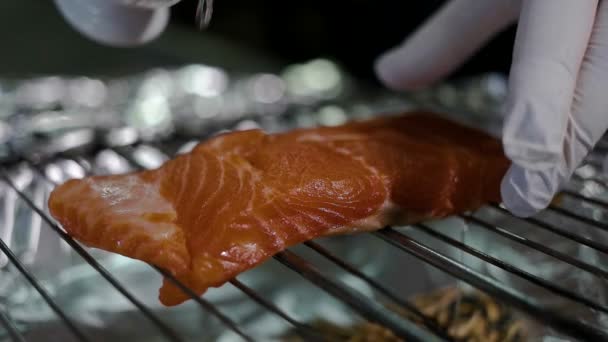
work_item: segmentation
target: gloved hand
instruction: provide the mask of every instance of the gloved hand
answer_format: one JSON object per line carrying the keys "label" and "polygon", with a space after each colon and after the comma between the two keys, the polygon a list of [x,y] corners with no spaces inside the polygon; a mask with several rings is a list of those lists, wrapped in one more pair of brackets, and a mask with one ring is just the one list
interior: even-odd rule
{"label": "gloved hand", "polygon": [[103,44],[112,46],[125,47],[141,45],[147,43],[156,38],[163,32],[169,21],[169,7],[181,0],[55,0],[56,6],[68,22],[78,31],[90,39]]}
{"label": "gloved hand", "polygon": [[507,155],[513,162],[501,185],[503,203],[515,215],[525,217],[530,216],[545,208],[608,128],[608,1],[586,0],[452,0],[406,41],[380,57],[376,63],[377,75],[388,87],[399,90],[409,90],[429,84],[443,77],[463,62],[496,33],[519,19],[519,23],[510,74],[503,135],[503,144]]}

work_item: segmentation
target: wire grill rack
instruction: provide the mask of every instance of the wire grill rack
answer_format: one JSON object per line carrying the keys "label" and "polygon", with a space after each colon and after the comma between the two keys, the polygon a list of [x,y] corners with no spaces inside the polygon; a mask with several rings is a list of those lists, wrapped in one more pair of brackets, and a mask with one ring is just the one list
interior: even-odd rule
{"label": "wire grill rack", "polygon": [[[165,160],[192,147],[194,139],[190,136],[172,135],[153,142],[134,139],[113,145],[96,132],[85,141],[48,155],[41,154],[19,155],[1,165],[0,177],[6,227],[15,227],[1,231],[0,247],[5,257],[2,263],[16,271],[40,296],[75,340],[87,341],[93,338],[45,287],[45,283],[28,268],[31,262],[30,248],[15,249],[12,235],[22,228],[6,222],[16,201],[21,201],[32,213],[30,224],[49,230],[64,241],[66,246],[102,277],[154,326],[160,340],[181,341],[185,339],[167,319],[162,317],[100,261],[97,255],[74,240],[50,217],[45,206],[45,192],[26,190],[34,178],[40,180],[47,191],[67,178],[102,173],[113,173],[154,167]],[[602,315],[608,313],[608,304],[588,289],[580,291],[564,282],[549,279],[544,275],[446,233],[430,222],[407,227],[388,227],[373,233],[365,233],[367,239],[378,239],[386,243],[386,248],[394,248],[479,289],[527,314],[542,325],[576,339],[593,341],[608,340],[608,330],[602,326]],[[527,219],[515,218],[498,204],[452,218],[491,236],[491,240],[509,241],[525,250],[551,258],[553,265],[565,265],[594,279],[592,285],[600,289],[608,277],[608,272],[601,263],[602,254],[608,254],[608,244],[598,234],[608,231],[605,215],[608,211],[608,202],[605,197],[606,180],[601,176],[601,164],[608,149],[608,142],[601,142],[575,175],[570,186],[563,191],[561,200],[538,217]],[[392,330],[397,336],[409,341],[433,341],[452,340],[444,330],[395,291],[321,243],[310,241],[300,247],[335,265],[349,276],[356,278],[377,293],[382,300],[372,299],[355,287],[328,275],[300,252],[292,249],[277,254],[274,258],[277,262],[336,299],[363,319],[380,324]],[[232,286],[269,313],[284,321],[306,340],[323,340],[323,336],[311,326],[295,317],[260,291],[249,286],[241,279],[233,279],[226,286]],[[208,315],[212,315],[235,336],[247,341],[257,340],[255,336],[211,301],[197,295],[162,269],[153,267],[155,272],[172,280]],[[436,247],[438,242],[478,259],[511,278],[506,278],[482,271]],[[0,310],[0,323],[8,340],[25,341],[23,328],[12,316],[8,305],[6,310]],[[582,257],[553,244],[527,236],[524,231],[542,232],[553,236],[552,241],[563,241],[574,244],[577,248],[598,257],[594,259]],[[276,119],[298,125],[298,114],[293,112]],[[396,312],[395,307],[410,313],[424,324],[417,324]],[[43,231],[29,234],[29,243],[37,244]],[[261,121],[253,118],[238,127],[245,128]],[[521,290],[520,283],[533,286],[535,291]],[[573,310],[568,312],[554,303],[565,303]]]}

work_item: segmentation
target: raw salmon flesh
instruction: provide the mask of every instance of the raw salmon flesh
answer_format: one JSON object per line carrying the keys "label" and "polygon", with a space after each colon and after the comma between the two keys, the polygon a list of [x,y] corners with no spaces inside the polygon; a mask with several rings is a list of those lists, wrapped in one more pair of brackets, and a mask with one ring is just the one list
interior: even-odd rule
{"label": "raw salmon flesh", "polygon": [[[342,126],[296,130],[277,134],[267,134],[259,130],[239,131],[216,136],[200,144],[189,153],[177,156],[157,169],[121,175],[95,176],[68,181],[55,189],[49,199],[50,212],[70,235],[86,245],[141,260],[165,269],[197,293],[202,294],[210,287],[217,287],[290,246],[318,237],[380,229],[389,224],[403,224],[438,218],[478,208],[487,202],[500,202],[499,184],[509,165],[499,141],[483,133],[431,114],[418,112],[351,123]],[[179,304],[190,298],[166,278],[160,291],[160,302],[170,306]]]}

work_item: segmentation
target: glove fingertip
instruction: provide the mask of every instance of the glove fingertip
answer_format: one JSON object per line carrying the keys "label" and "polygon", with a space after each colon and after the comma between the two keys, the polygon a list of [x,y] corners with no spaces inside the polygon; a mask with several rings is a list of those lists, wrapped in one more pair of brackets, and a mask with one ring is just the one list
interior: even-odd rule
{"label": "glove fingertip", "polygon": [[507,182],[503,182],[501,186],[501,194],[504,207],[512,214],[517,217],[526,218],[534,216],[538,211],[538,210],[527,203],[527,201],[510,186]]}
{"label": "glove fingertip", "polygon": [[412,66],[412,62],[411,58],[407,58],[407,52],[403,46],[392,49],[379,56],[374,63],[374,69],[376,76],[383,85],[388,88],[395,91],[412,91],[424,87],[428,82],[424,74],[419,71],[415,71]]}
{"label": "glove fingertip", "polygon": [[524,169],[514,164],[508,171],[501,183],[501,195],[504,206],[515,216],[522,218],[527,218],[535,215],[549,205],[553,197],[554,192],[551,185],[553,182],[547,181],[547,177],[541,172],[532,171]]}
{"label": "glove fingertip", "polygon": [[374,71],[379,81],[386,87],[392,90],[398,91],[407,90],[400,81],[398,76],[398,69],[395,64],[395,58],[392,50],[383,54],[376,59],[374,63]]}
{"label": "glove fingertip", "polygon": [[168,8],[154,9],[128,6],[119,2],[99,0],[82,1],[78,0],[55,0],[56,6],[67,22],[78,32],[90,39],[101,44],[116,47],[130,47],[143,45],[159,37],[168,25],[170,15]]}

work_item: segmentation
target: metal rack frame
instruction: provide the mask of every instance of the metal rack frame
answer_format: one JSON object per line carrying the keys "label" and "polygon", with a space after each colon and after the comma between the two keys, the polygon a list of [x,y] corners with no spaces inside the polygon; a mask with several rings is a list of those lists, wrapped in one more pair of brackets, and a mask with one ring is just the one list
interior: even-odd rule
{"label": "metal rack frame", "polygon": [[[289,250],[277,254],[273,257],[279,262],[342,302],[369,321],[378,323],[392,330],[397,336],[414,341],[432,341],[451,340],[432,318],[427,317],[413,306],[327,249],[312,241],[304,245],[326,259],[370,286],[396,306],[411,314],[422,322],[425,328],[387,308],[380,303],[368,300],[364,296],[345,284],[327,277],[304,258]],[[467,266],[392,228],[388,227],[376,232],[368,233],[409,254],[489,294],[530,314],[537,319],[563,333],[586,340],[608,340],[608,332],[547,307],[535,299]],[[9,175],[10,165],[3,165],[0,171],[0,180],[16,191],[20,198],[47,223],[49,227],[107,281],[128,300],[170,341],[181,341],[179,334],[138,299],[76,241],[62,230],[47,213],[14,184]],[[529,273],[509,263],[484,253],[434,230],[423,224],[413,226],[429,236],[479,258],[510,273],[533,283],[559,296],[608,314],[608,307]],[[608,279],[608,271],[526,238],[472,213],[458,216],[466,222],[545,254],[603,279]],[[56,304],[40,283],[4,242],[0,239],[0,248],[14,266],[40,294],[69,330],[77,341],[90,340],[73,320]],[[323,340],[322,336],[310,326],[291,317],[276,305],[235,278],[229,283],[261,306],[280,317],[295,328],[297,333],[307,340]],[[509,217],[527,222],[535,227],[587,246],[608,255],[608,245],[577,235],[537,218],[523,219],[515,218],[503,208],[497,205],[489,205],[490,209]],[[205,311],[212,314],[228,328],[247,341],[254,341],[253,337],[209,302],[195,293],[162,269],[152,266],[158,272],[172,281],[195,301]],[[582,216],[563,207],[552,206],[548,209],[555,214],[592,226],[596,229],[608,231],[608,224],[586,216]],[[562,195],[608,210],[608,203],[598,198],[590,197],[567,189]],[[26,340],[7,316],[0,311],[0,323],[13,341],[22,341]],[[144,168],[130,153],[136,145],[112,149],[122,156],[136,169]],[[42,170],[43,165],[52,161],[37,162],[29,160],[22,160],[51,185],[56,185]],[[73,160],[90,173],[81,158],[66,154],[54,157]],[[579,181],[590,181],[577,175]]]}

